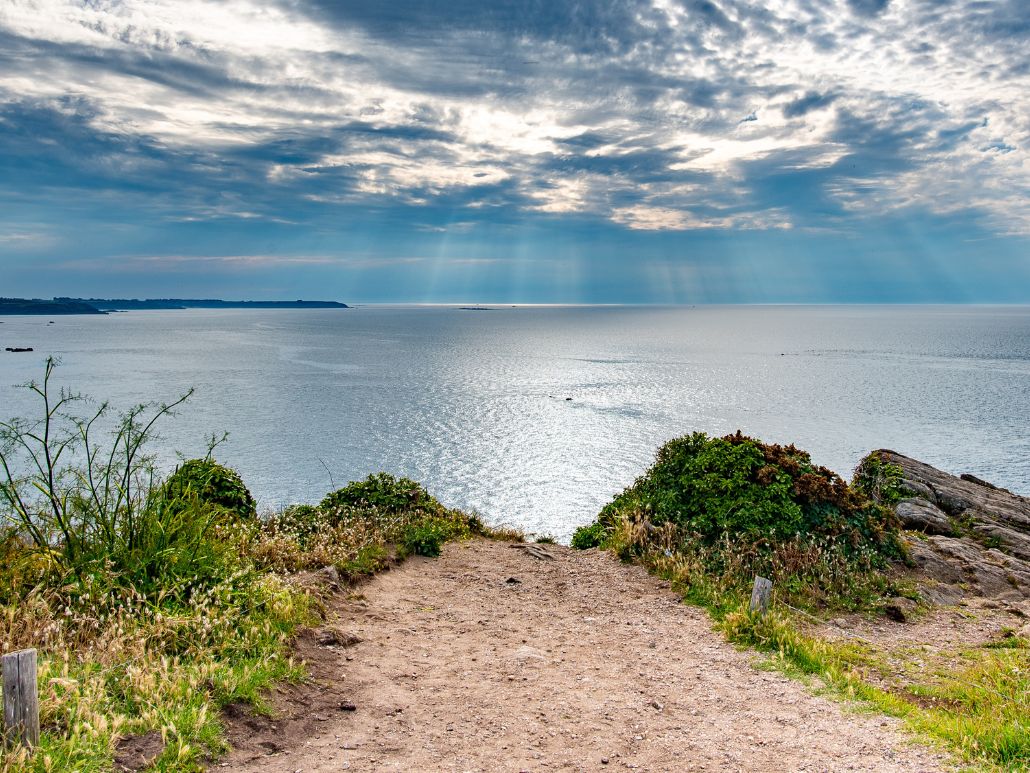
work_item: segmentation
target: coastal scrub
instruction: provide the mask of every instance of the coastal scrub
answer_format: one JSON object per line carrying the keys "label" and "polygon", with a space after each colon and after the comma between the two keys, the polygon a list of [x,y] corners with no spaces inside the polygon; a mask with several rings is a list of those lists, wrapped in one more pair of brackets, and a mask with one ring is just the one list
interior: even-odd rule
{"label": "coastal scrub", "polygon": [[884,589],[880,569],[903,554],[894,513],[851,486],[827,468],[814,465],[809,455],[796,447],[762,443],[739,433],[715,439],[700,432],[671,441],[660,449],[653,467],[603,509],[594,523],[576,531],[572,543],[575,547],[605,546],[625,557],[676,557],[699,599],[722,599],[747,592],[755,574],[771,578],[794,602],[811,607],[830,605],[859,606]]}
{"label": "coastal scrub", "polygon": [[485,532],[479,519],[445,507],[413,481],[380,474],[330,493],[319,506],[299,505],[258,517],[253,497],[238,474],[209,457],[186,462],[164,479],[147,447],[156,426],[190,398],[191,392],[168,404],[142,404],[120,415],[52,384],[56,364],[49,360],[41,383],[27,385],[40,400],[40,417],[0,422],[0,644],[5,652],[31,647],[38,650],[42,738],[32,756],[22,749],[0,749],[0,771],[110,771],[124,739],[130,736],[154,739],[150,770],[200,772],[227,749],[219,712],[229,703],[246,703],[256,712],[268,711],[263,695],[276,681],[304,679],[304,668],[290,659],[290,641],[300,627],[317,622],[325,608],[305,575],[331,566],[353,583],[412,554],[437,555],[443,542]]}
{"label": "coastal scrub", "polygon": [[[986,645],[907,657],[887,644],[852,637],[828,636],[823,621],[847,611],[876,616],[899,597],[919,600],[915,587],[901,578],[905,557],[899,524],[889,506],[904,497],[901,469],[873,454],[862,462],[850,486],[829,470],[813,465],[808,454],[794,447],[766,444],[739,434],[714,439],[700,433],[671,441],[659,451],[653,467],[602,510],[595,522],[577,530],[571,544],[578,548],[603,547],[667,579],[686,600],[705,607],[728,640],[767,653],[766,665],[790,673],[843,698],[854,699],[905,722],[909,728],[983,770],[1030,770],[1030,642],[1007,631]],[[755,574],[774,580],[773,607],[762,617],[748,612],[748,593]]]}

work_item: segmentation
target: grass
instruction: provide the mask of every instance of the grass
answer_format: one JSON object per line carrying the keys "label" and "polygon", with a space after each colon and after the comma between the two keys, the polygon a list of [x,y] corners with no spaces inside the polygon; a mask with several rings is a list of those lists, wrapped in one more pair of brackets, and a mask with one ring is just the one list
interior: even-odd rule
{"label": "grass", "polygon": [[[876,645],[856,639],[823,637],[807,616],[794,612],[780,603],[791,592],[775,587],[773,608],[763,618],[748,614],[749,597],[739,585],[704,573],[705,560],[653,550],[642,554],[637,549],[635,558],[654,573],[668,580],[686,601],[705,608],[729,641],[767,654],[764,665],[816,684],[823,691],[901,720],[907,729],[978,770],[1030,771],[1030,642],[1007,631],[996,640],[979,647],[936,652],[934,658],[913,658],[887,644]],[[876,582],[858,582],[858,595],[846,606],[876,615]],[[607,548],[619,552],[618,537]]]}
{"label": "grass", "polygon": [[730,640],[771,653],[771,662],[785,671],[816,677],[836,695],[861,701],[890,716],[900,718],[908,728],[979,769],[1030,770],[1030,660],[1024,642],[1017,648],[984,647],[949,657],[950,665],[925,668],[914,665],[895,677],[884,680],[881,651],[858,643],[843,643],[804,633],[796,618],[775,614],[758,621],[739,611],[718,621]]}
{"label": "grass", "polygon": [[56,363],[49,361],[43,382],[28,386],[42,401],[41,419],[0,422],[0,644],[6,652],[33,646],[39,657],[41,742],[32,755],[19,748],[0,748],[0,772],[110,771],[120,738],[158,732],[164,747],[151,769],[161,771],[201,771],[227,750],[219,713],[225,705],[243,702],[259,713],[271,710],[264,697],[274,683],[304,679],[304,669],[290,658],[290,641],[301,627],[316,623],[324,613],[323,601],[304,576],[323,567],[335,567],[346,581],[357,582],[412,554],[438,555],[444,542],[480,534],[496,537],[476,517],[446,508],[415,482],[380,473],[328,494],[319,506],[299,505],[257,518],[253,499],[238,475],[210,458],[185,462],[168,480],[160,476],[146,450],[154,425],[189,396],[170,405],[138,406],[107,423],[115,428],[109,448],[96,441],[98,423],[108,419],[106,404],[77,415],[85,399],[50,385]]}
{"label": "grass", "polygon": [[[848,634],[828,636],[822,620],[843,611],[876,618],[893,597],[918,598],[916,588],[890,571],[891,562],[905,561],[898,523],[885,504],[901,498],[901,470],[871,454],[859,467],[851,485],[816,465],[800,449],[765,444],[738,434],[719,439],[697,434],[672,441],[661,449],[652,468],[602,510],[597,520],[574,533],[572,547],[606,549],[669,580],[686,601],[707,609],[721,632],[735,644],[764,652],[767,666],[807,680],[831,694],[900,719],[908,729],[979,770],[1030,771],[1030,644],[1009,630],[986,646],[934,651],[931,657],[915,657],[894,641],[875,643]],[[773,606],[761,618],[748,613],[751,582],[757,574],[774,580]]]}
{"label": "grass", "polygon": [[[222,706],[243,701],[259,712],[269,710],[262,695],[276,682],[302,680],[305,670],[289,658],[289,642],[300,627],[317,623],[322,612],[321,601],[294,578],[295,574],[331,564],[353,583],[384,569],[408,553],[437,554],[443,541],[466,538],[484,529],[471,528],[467,517],[450,513],[460,524],[420,512],[383,515],[370,508],[362,514],[351,512],[348,522],[318,529],[302,538],[285,531],[274,515],[224,537],[234,548],[239,568],[221,582],[193,591],[186,600],[148,596],[117,585],[117,578],[98,576],[92,584],[36,588],[0,606],[0,637],[5,652],[29,646],[39,649],[42,740],[32,758],[20,751],[0,751],[0,769],[7,771],[109,771],[119,737],[159,731],[166,747],[152,769],[163,771],[198,771],[227,750],[218,716]],[[404,544],[413,534],[417,545]]]}
{"label": "grass", "polygon": [[5,651],[32,645],[39,650],[40,719],[43,730],[40,746],[31,757],[19,750],[0,752],[4,771],[109,771],[118,738],[158,730],[166,745],[155,765],[155,770],[202,770],[208,760],[226,751],[218,716],[220,707],[240,699],[261,708],[261,692],[276,681],[299,679],[304,672],[290,660],[284,643],[299,626],[315,621],[318,609],[312,597],[294,589],[284,577],[247,573],[205,590],[185,604],[169,604],[144,597],[128,589],[108,589],[109,596],[82,592],[74,598],[46,589],[26,595],[19,604],[5,604],[0,629]]}

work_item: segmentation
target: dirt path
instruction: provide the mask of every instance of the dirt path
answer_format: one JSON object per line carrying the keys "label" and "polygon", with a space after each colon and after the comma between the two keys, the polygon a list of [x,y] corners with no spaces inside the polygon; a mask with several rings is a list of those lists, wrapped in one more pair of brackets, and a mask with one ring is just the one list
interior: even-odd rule
{"label": "dirt path", "polygon": [[543,770],[742,771],[939,771],[941,759],[909,744],[890,721],[877,716],[851,714],[783,676],[754,669],[754,655],[737,651],[718,637],[703,612],[679,603],[668,587],[639,568],[622,565],[608,555],[545,546],[554,559],[540,559],[504,543],[480,541],[447,547],[441,559],[414,559],[361,588],[362,598],[338,601],[336,628],[363,640],[353,645],[318,646],[312,636],[300,643],[320,690],[292,689],[278,697],[279,720],[240,719],[232,740],[238,747],[223,768],[268,773],[355,770],[539,771]]}

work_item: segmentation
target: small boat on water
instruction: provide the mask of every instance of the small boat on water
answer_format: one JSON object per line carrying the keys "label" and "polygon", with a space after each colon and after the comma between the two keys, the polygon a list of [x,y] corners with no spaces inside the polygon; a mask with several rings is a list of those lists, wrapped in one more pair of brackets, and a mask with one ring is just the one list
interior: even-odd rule
{"label": "small boat on water", "polygon": [[23,352],[32,352],[35,350],[31,347],[6,347],[5,351],[10,352],[18,353]]}

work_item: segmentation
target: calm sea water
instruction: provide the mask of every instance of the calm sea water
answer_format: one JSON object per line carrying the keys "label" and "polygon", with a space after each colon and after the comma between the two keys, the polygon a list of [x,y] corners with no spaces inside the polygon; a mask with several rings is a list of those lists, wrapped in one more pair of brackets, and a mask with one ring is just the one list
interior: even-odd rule
{"label": "calm sea water", "polygon": [[417,307],[362,307],[346,310],[136,311],[101,317],[2,317],[0,346],[33,346],[34,354],[0,353],[0,416],[26,415],[30,397],[14,385],[40,376],[47,353],[61,357],[58,382],[123,407],[145,400],[170,400],[191,386],[197,395],[178,417],[164,425],[160,449],[167,464],[175,463],[174,449],[196,456],[212,432],[227,430],[232,438],[216,455],[239,470],[263,506],[318,501],[329,488],[380,469],[416,478],[447,504],[477,511],[493,523],[507,523],[565,539],[648,466],[661,442],[695,430],[721,435],[739,429],[770,441],[796,443],[847,478],[863,454],[886,446],[956,473],[970,472],[1022,493],[1030,493],[1030,308],[902,307],[500,308],[488,311]]}

